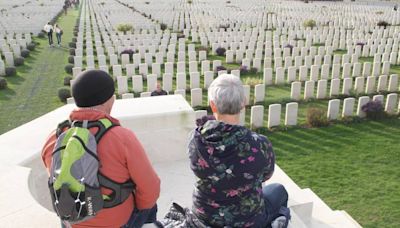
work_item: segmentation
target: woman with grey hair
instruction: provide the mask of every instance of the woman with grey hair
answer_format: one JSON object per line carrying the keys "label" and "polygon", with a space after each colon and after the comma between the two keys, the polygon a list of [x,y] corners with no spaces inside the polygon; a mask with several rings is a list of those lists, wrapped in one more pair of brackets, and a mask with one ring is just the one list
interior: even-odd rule
{"label": "woman with grey hair", "polygon": [[191,168],[198,179],[195,185],[195,190],[193,194],[193,207],[191,211],[204,225],[214,227],[272,227],[287,227],[290,213],[287,207],[288,194],[281,184],[273,184],[262,187],[262,183],[269,179],[274,172],[275,156],[271,144],[266,137],[251,131],[240,124],[240,112],[245,106],[245,96],[243,86],[239,77],[225,73],[214,80],[208,89],[209,102],[214,118],[207,117],[197,121],[198,127],[191,133],[188,149],[191,162]]}

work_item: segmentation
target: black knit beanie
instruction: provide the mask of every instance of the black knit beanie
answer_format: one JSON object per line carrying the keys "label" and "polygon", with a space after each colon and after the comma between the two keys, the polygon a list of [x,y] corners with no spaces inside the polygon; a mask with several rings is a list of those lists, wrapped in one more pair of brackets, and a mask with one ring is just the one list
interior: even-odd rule
{"label": "black knit beanie", "polygon": [[89,107],[99,105],[104,103],[114,95],[115,90],[114,86],[114,82],[111,76],[104,71],[96,70],[89,70],[81,73],[76,79],[73,84],[72,89],[72,94],[76,104],[79,107]]}

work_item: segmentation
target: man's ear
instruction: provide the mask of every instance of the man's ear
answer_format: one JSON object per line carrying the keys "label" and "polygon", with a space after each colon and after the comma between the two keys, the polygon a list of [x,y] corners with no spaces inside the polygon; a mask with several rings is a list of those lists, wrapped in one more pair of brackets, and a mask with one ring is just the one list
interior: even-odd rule
{"label": "man's ear", "polygon": [[212,101],[210,100],[209,102],[211,109],[213,113],[217,113],[217,109],[216,104]]}

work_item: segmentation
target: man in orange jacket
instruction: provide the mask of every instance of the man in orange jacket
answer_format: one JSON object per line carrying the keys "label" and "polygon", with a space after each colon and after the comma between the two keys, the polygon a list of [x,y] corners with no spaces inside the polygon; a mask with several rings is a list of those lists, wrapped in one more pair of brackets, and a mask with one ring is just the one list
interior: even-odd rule
{"label": "man in orange jacket", "polygon": [[[160,180],[150,163],[142,146],[132,131],[121,126],[117,126],[110,129],[102,138],[98,144],[98,155],[101,166],[99,170],[103,175],[116,182],[121,183],[131,180],[136,184],[135,193],[130,195],[129,198],[117,206],[100,210],[95,217],[84,222],[72,225],[73,228],[102,227],[116,228],[123,227],[140,227],[145,223],[155,222],[157,209],[156,202],[159,196],[160,190]],[[95,121],[106,118],[115,124],[119,125],[119,121],[110,115],[115,99],[113,95],[115,90],[113,79],[106,72],[95,70],[82,72],[77,78],[72,87],[73,96],[78,107],[70,113],[70,121]],[[48,138],[42,151],[42,159],[48,171],[51,166],[52,159],[52,155],[57,139],[55,131]],[[110,190],[102,188],[102,194],[111,194]],[[94,134],[97,130],[91,127],[90,131]]]}

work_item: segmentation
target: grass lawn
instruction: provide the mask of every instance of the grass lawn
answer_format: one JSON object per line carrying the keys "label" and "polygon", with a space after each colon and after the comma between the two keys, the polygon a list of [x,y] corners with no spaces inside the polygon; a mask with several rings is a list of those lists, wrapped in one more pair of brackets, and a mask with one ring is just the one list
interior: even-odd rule
{"label": "grass lawn", "polygon": [[303,188],[310,188],[319,196],[333,209],[345,210],[364,227],[400,227],[400,155],[400,119],[389,119],[377,122],[370,121],[351,125],[337,124],[326,128],[310,129],[292,129],[285,132],[266,133],[273,145],[277,156],[277,162],[296,183]]}
{"label": "grass lawn", "polygon": [[[57,47],[49,48],[47,39],[41,39],[35,38],[34,41],[38,42],[35,51],[31,52],[31,56],[25,60],[25,65],[17,68],[17,75],[6,78],[8,84],[8,88],[0,91],[0,135],[8,131],[40,116],[60,106],[65,105],[58,99],[57,92],[58,88],[63,87],[63,78],[68,75],[64,72],[64,67],[67,63],[68,53],[68,42],[70,42],[73,36],[73,29],[79,10],[70,10],[67,16],[61,16],[57,22],[64,31],[62,47]],[[56,42],[55,34],[53,38]]]}

